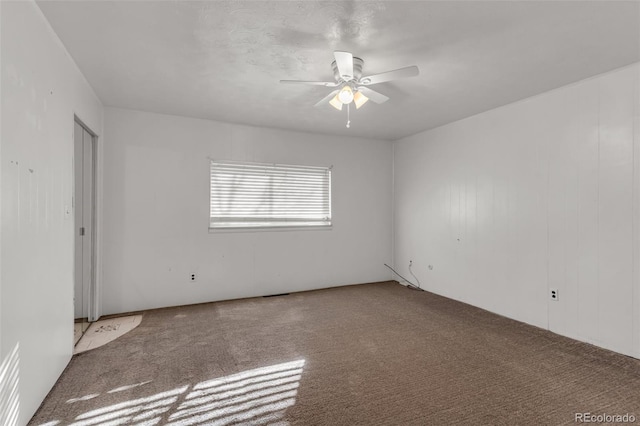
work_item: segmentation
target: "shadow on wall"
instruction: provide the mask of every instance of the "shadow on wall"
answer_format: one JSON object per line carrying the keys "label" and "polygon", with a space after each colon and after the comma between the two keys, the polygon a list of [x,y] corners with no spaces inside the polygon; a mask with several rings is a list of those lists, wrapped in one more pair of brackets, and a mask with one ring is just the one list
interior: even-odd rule
{"label": "shadow on wall", "polygon": [[[294,405],[305,360],[288,362],[251,370],[198,383],[192,386],[188,385],[176,388],[146,397],[110,405],[80,414],[72,421],[71,426],[87,426],[135,424],[145,426],[163,424],[175,426],[186,426],[199,424],[216,425],[234,424],[238,422],[249,422],[253,424],[266,424],[281,420],[287,408]],[[137,384],[124,386],[105,392],[110,394],[146,385],[151,380]],[[68,400],[67,405],[100,397],[100,394],[92,394]],[[41,426],[53,426],[62,424],[60,420],[52,420]]]}

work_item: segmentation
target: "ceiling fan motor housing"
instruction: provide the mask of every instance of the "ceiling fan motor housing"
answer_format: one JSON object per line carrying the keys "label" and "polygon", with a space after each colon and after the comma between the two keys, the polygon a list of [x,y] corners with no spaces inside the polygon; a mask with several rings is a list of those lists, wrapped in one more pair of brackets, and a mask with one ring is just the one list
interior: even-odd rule
{"label": "ceiling fan motor housing", "polygon": [[361,58],[353,57],[353,76],[349,76],[352,78],[346,78],[340,75],[339,71],[337,67],[336,61],[333,61],[331,65],[333,70],[335,80],[339,82],[344,81],[346,82],[357,81],[361,78],[362,74],[362,70],[364,62]]}

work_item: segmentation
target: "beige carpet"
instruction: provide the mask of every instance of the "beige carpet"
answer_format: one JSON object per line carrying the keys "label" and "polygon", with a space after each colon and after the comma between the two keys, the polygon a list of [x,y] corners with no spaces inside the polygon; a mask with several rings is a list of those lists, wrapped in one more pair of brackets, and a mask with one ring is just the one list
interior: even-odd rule
{"label": "beige carpet", "polygon": [[575,413],[610,414],[634,414],[640,422],[640,361],[584,344],[425,292],[412,291],[392,282],[321,290],[269,298],[258,298],[148,311],[137,328],[113,342],[75,357],[32,420],[32,425],[146,425],[261,424],[332,425],[573,424]]}

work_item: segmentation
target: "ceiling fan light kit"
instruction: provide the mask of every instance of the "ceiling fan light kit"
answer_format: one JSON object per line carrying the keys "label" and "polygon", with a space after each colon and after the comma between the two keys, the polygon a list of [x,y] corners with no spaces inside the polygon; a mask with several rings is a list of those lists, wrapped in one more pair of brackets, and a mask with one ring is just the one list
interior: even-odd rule
{"label": "ceiling fan light kit", "polygon": [[411,66],[368,76],[362,77],[364,62],[361,58],[354,57],[351,53],[342,51],[334,51],[335,61],[331,63],[335,82],[321,81],[281,80],[280,83],[293,84],[318,85],[328,87],[339,87],[314,105],[317,107],[328,104],[341,111],[343,105],[347,105],[348,118],[346,127],[350,127],[349,112],[349,105],[353,102],[357,110],[370,100],[378,104],[386,102],[388,97],[365,86],[381,83],[397,79],[415,76],[419,74],[418,66]]}
{"label": "ceiling fan light kit", "polygon": [[337,96],[340,101],[344,104],[348,104],[352,102],[354,98],[353,90],[351,88],[348,84],[343,86],[343,87],[340,91]]}
{"label": "ceiling fan light kit", "polygon": [[369,100],[361,91],[357,91],[354,95],[354,96],[353,100],[356,107],[357,110]]}
{"label": "ceiling fan light kit", "polygon": [[338,110],[341,111],[343,106],[343,103],[339,100],[338,95],[337,93],[329,102],[329,104]]}

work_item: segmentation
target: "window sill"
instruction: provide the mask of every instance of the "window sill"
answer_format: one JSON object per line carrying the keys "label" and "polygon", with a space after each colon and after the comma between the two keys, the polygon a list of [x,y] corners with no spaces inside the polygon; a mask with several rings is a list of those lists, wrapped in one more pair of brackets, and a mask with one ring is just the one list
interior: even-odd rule
{"label": "window sill", "polygon": [[258,232],[290,231],[325,231],[332,230],[333,225],[320,225],[316,226],[263,226],[231,227],[224,227],[208,228],[208,233],[235,233]]}

